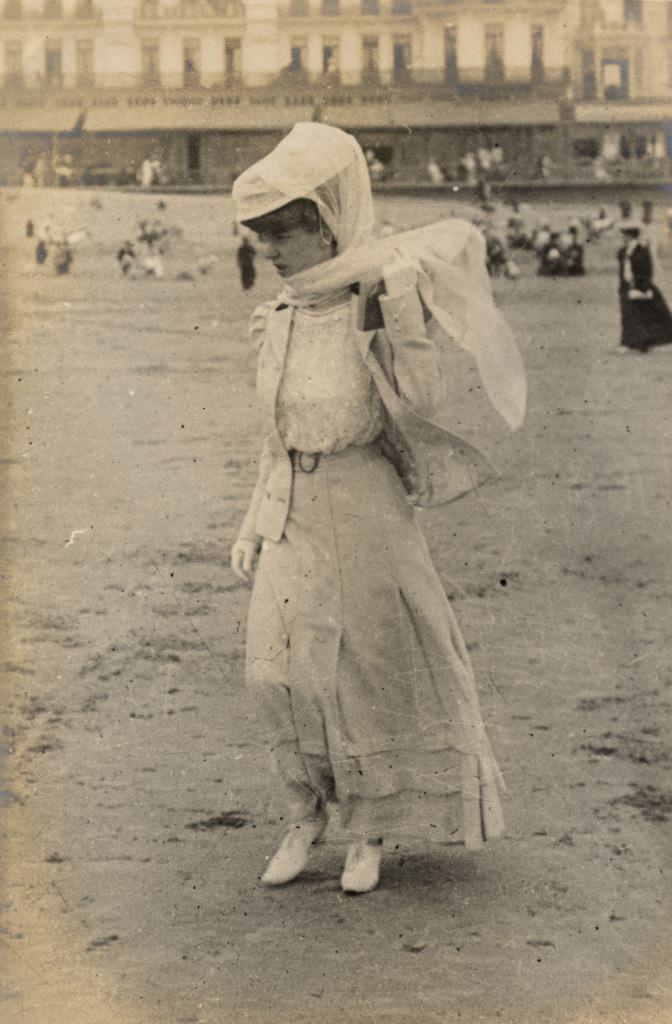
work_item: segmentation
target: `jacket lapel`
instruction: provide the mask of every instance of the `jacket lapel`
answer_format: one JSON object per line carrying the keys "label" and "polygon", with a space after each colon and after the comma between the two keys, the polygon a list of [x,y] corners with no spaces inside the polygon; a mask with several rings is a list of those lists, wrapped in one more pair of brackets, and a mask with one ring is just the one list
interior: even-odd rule
{"label": "jacket lapel", "polygon": [[257,394],[269,434],[268,438],[276,452],[284,448],[277,432],[276,407],[278,392],[285,364],[293,314],[293,307],[286,306],[272,311],[268,319],[264,343],[259,354],[257,374]]}

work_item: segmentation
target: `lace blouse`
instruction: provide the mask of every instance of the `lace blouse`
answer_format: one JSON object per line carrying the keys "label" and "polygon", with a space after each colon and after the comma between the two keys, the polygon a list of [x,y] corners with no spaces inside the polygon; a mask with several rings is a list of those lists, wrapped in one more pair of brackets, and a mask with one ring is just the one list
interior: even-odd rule
{"label": "lace blouse", "polygon": [[295,310],[282,380],[279,388],[276,413],[279,433],[286,447],[306,452],[333,453],[352,445],[359,446],[372,442],[383,430],[383,413],[382,402],[350,332],[351,310],[348,302],[326,311],[303,309]]}

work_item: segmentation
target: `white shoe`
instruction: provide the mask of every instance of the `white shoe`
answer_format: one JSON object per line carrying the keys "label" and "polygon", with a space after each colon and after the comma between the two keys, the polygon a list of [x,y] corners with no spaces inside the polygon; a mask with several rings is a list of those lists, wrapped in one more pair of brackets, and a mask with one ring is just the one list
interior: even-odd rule
{"label": "white shoe", "polygon": [[265,871],[261,877],[261,882],[266,885],[282,885],[296,878],[305,868],[309,859],[312,845],[319,839],[326,826],[326,820],[319,819],[314,821],[302,822],[292,826],[288,829],[278,849],[270,861]]}
{"label": "white shoe", "polygon": [[348,848],[345,866],[341,879],[341,886],[344,892],[351,893],[365,893],[373,890],[378,886],[380,867],[383,851],[381,843],[373,844],[365,842],[358,842],[353,844]]}

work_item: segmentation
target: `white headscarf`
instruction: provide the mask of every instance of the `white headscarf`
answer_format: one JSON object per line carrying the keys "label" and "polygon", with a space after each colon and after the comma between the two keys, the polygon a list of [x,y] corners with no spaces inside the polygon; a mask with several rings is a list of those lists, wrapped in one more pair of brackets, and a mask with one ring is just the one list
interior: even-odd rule
{"label": "white headscarf", "polygon": [[337,256],[286,279],[282,299],[296,305],[317,301],[352,284],[382,280],[383,268],[400,255],[413,260],[418,268],[418,288],[437,325],[432,336],[443,346],[455,341],[474,357],[486,392],[492,403],[513,430],[523,422],[526,400],[525,370],[510,329],[494,304],[485,263],[485,244],[482,234],[469,222],[456,217],[417,229],[378,239],[373,238],[374,214],[370,179],[365,157],[356,139],[342,130],[318,123],[298,123],[269,155],[248,169],[234,182],[233,193],[238,221],[246,221],[267,214],[298,198],[312,199],[337,241]]}

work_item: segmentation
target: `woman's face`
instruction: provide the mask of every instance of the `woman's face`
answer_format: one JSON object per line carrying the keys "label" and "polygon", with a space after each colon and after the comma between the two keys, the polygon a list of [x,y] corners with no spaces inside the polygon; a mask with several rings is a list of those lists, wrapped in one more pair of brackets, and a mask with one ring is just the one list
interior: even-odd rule
{"label": "woman's face", "polygon": [[280,277],[289,277],[325,261],[333,255],[331,243],[323,238],[319,232],[313,231],[303,226],[289,226],[284,228],[279,228],[266,232],[262,231],[258,235],[259,242],[265,247],[265,257],[272,261]]}

